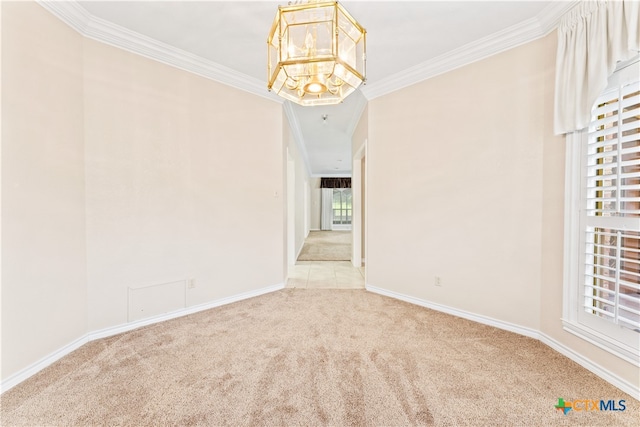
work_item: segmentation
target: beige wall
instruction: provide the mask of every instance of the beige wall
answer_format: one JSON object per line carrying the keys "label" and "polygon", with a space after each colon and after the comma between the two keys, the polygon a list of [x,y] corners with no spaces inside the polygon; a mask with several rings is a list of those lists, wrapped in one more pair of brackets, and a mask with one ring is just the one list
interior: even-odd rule
{"label": "beige wall", "polygon": [[[2,380],[91,331],[127,322],[127,288],[193,278],[197,287],[188,291],[185,304],[191,305],[283,282],[284,278],[284,197],[283,140],[287,140],[281,105],[83,38],[36,4],[2,2]],[[368,284],[539,331],[637,386],[638,369],[565,332],[561,327],[564,151],[564,139],[553,136],[551,127],[555,36],[550,36],[372,101],[355,134],[359,142],[367,137]],[[442,278],[442,287],[434,287],[434,275]]]}
{"label": "beige wall", "polygon": [[289,160],[294,162],[295,175],[293,188],[294,204],[294,236],[295,256],[297,257],[309,232],[309,227],[311,215],[310,209],[311,199],[311,188],[309,175],[306,168],[304,160],[298,148],[290,128],[290,124],[285,119],[285,128],[284,133],[288,135],[285,142],[289,155]]}
{"label": "beige wall", "polygon": [[[540,321],[540,288],[542,193],[543,93],[547,80],[539,64],[547,54],[544,42],[538,41],[371,101],[369,106],[368,177],[368,218],[369,236],[367,260],[370,285],[387,289],[538,330]],[[442,287],[433,286],[435,275],[441,277]]]}
{"label": "beige wall", "polygon": [[87,331],[85,235],[85,195],[83,126],[82,38],[39,6],[33,4],[2,2],[2,225],[2,375],[3,379],[73,341]]}
{"label": "beige wall", "polygon": [[[369,123],[368,119],[369,111],[367,106],[363,111],[352,136],[352,156],[354,160],[359,159],[360,163],[360,193],[361,199],[360,204],[361,226],[361,230],[360,234],[361,238],[361,255],[362,259],[366,259],[366,211],[367,207],[366,194],[366,151],[365,144],[367,143],[369,128]],[[353,182],[356,182],[354,178]]]}
{"label": "beige wall", "polygon": [[[3,380],[87,333],[131,321],[131,297],[144,309],[138,318],[284,283],[284,223],[282,105],[81,37],[35,3],[2,3],[3,228],[2,247],[2,376]],[[187,279],[194,279],[195,289],[183,290]],[[158,284],[133,295],[129,289]],[[163,284],[180,281],[182,288]]]}
{"label": "beige wall", "polygon": [[321,199],[322,195],[321,190],[321,178],[310,178],[311,197],[310,202],[310,230],[320,230],[321,226]]}
{"label": "beige wall", "polygon": [[361,184],[360,188],[361,192],[361,240],[361,252],[362,260],[366,260],[366,235],[367,237],[366,219],[367,215],[366,210],[367,202],[366,198],[367,192],[366,187],[366,156],[361,159]]}
{"label": "beige wall", "polygon": [[369,127],[369,109],[367,105],[363,111],[351,137],[352,147],[352,156],[359,152],[361,148],[365,145],[368,137]]}
{"label": "beige wall", "polygon": [[[556,39],[554,33],[544,38],[374,100],[369,103],[368,176],[368,227],[367,284],[373,286],[538,331],[638,387],[638,368],[564,332],[561,322],[563,290],[562,276],[563,258],[564,138],[554,136],[552,122]],[[434,276],[441,277],[441,287],[434,286]]]}
{"label": "beige wall", "polygon": [[279,104],[85,38],[84,45],[86,168],[87,190],[87,241],[89,292],[89,329],[94,330],[127,322],[127,289],[194,278],[196,287],[187,291],[186,306],[193,305],[281,283],[284,279],[281,266],[283,229],[282,156],[282,109]]}

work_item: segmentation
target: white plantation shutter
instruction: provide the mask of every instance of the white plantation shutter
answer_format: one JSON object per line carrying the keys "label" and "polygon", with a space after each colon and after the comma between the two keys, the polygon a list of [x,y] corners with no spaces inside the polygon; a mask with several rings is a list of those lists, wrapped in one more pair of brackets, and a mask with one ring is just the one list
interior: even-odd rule
{"label": "white plantation shutter", "polygon": [[582,317],[598,318],[640,333],[640,81],[637,64],[614,74],[607,89],[597,100],[589,127],[586,148],[583,159],[582,224],[583,272],[583,285],[580,299],[583,306]]}

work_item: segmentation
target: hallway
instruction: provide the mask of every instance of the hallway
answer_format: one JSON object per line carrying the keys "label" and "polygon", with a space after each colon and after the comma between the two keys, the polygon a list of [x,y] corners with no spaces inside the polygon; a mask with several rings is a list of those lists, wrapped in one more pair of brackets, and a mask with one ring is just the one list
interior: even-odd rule
{"label": "hallway", "polygon": [[342,289],[361,289],[365,287],[364,271],[364,267],[357,268],[352,265],[350,261],[298,261],[295,266],[290,266],[289,275],[286,288],[298,288],[321,289],[335,288]]}

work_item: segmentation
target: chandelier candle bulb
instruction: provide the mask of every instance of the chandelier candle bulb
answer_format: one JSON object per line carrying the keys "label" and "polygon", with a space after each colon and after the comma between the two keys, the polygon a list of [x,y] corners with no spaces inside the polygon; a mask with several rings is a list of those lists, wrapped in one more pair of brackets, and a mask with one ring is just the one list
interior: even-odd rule
{"label": "chandelier candle bulb", "polygon": [[307,3],[279,7],[267,40],[268,50],[268,67],[267,87],[282,97],[298,104],[305,106],[338,104],[357,89],[365,80],[366,44],[366,30],[336,1],[316,1]]}

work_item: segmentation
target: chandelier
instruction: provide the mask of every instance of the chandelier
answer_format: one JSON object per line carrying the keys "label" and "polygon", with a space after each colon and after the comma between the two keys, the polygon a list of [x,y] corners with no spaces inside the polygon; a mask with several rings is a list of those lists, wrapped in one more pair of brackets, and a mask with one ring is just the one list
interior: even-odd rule
{"label": "chandelier", "polygon": [[315,1],[307,3],[279,7],[267,41],[268,47],[268,88],[284,98],[304,106],[338,104],[365,81],[366,67],[366,30],[336,1]]}

